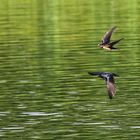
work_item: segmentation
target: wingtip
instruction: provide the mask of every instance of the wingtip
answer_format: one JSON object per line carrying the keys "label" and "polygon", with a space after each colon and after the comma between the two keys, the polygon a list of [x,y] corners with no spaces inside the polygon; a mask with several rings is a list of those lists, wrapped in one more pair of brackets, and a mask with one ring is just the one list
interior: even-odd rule
{"label": "wingtip", "polygon": [[109,99],[113,99],[113,97],[112,93],[108,93],[108,95]]}
{"label": "wingtip", "polygon": [[111,96],[109,96],[109,99],[112,100],[114,98]]}
{"label": "wingtip", "polygon": [[117,28],[117,26],[113,26],[112,28],[113,30]]}
{"label": "wingtip", "polygon": [[119,77],[119,75],[114,73],[113,72],[113,76]]}
{"label": "wingtip", "polygon": [[97,76],[100,75],[101,72],[89,72],[87,73],[93,76]]}
{"label": "wingtip", "polygon": [[88,72],[89,75],[92,75],[92,72]]}

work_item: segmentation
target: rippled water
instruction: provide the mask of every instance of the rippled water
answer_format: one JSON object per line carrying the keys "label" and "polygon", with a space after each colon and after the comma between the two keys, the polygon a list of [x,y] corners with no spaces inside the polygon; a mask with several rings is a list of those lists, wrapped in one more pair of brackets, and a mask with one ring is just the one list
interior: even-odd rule
{"label": "rippled water", "polygon": [[[106,1],[98,0],[72,0],[68,1],[56,0],[44,0],[40,1],[32,0],[26,0],[22,1],[15,0],[11,1],[2,1],[0,8],[1,9],[0,16],[0,78],[0,139],[21,139],[28,140],[26,139],[69,140],[118,140],[122,139],[127,140],[140,140],[140,116],[139,99],[140,88],[139,84],[140,70],[140,32],[139,15],[140,9],[138,0],[131,1],[125,0],[123,1],[119,0],[115,1],[111,0]],[[121,76],[116,79],[117,93],[114,99],[110,101],[107,96],[106,88],[103,80],[88,75],[88,71],[107,71],[116,73]],[[105,31],[116,24],[118,28],[111,38],[115,39],[123,37],[126,38],[117,45],[119,50],[112,52],[101,50],[97,45]]]}

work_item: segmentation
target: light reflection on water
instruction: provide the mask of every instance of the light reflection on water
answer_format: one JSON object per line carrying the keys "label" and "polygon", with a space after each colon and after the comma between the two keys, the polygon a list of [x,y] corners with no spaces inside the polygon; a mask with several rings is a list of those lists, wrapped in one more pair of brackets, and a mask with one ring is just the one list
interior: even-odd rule
{"label": "light reflection on water", "polygon": [[25,112],[21,113],[24,115],[35,116],[56,116],[61,114],[59,113],[51,113],[37,112]]}
{"label": "light reflection on water", "polygon": [[[138,0],[133,2],[125,1],[97,1],[93,0],[85,1],[86,0],[77,1],[73,0],[64,2],[60,1],[33,1],[34,0],[20,2],[15,0],[6,4],[8,6],[1,4],[0,35],[0,83],[1,87],[0,102],[0,139],[47,139],[54,140],[59,139],[63,140],[70,139],[85,139],[89,140],[96,139],[128,139],[139,140],[140,119],[139,110],[139,94],[140,90],[139,86],[140,66],[139,62],[140,58],[139,39],[139,13]],[[116,79],[117,93],[114,99],[110,101],[107,96],[105,84],[103,80],[89,76],[88,71],[107,71],[116,73],[121,76]],[[117,45],[119,50],[112,52],[104,51],[97,47],[98,44],[103,34],[106,30],[114,25],[118,26],[118,30],[113,34],[112,39],[124,37],[126,39]]]}

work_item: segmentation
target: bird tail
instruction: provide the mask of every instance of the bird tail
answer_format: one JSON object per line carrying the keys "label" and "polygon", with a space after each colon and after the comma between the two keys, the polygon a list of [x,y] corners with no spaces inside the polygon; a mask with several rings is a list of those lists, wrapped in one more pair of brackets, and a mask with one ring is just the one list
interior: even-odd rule
{"label": "bird tail", "polygon": [[[114,41],[108,44],[112,46],[116,44],[125,38],[121,38],[121,39]],[[116,49],[115,47],[114,49]]]}
{"label": "bird tail", "polygon": [[88,74],[96,76],[94,75],[100,75],[102,73],[100,72],[88,72]]}

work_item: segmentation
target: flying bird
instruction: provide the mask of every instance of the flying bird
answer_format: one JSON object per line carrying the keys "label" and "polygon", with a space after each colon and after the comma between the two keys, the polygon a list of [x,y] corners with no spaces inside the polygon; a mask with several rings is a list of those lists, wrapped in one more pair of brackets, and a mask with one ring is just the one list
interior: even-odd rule
{"label": "flying bird", "polygon": [[114,45],[121,41],[123,38],[110,42],[110,39],[114,30],[116,29],[116,26],[110,29],[110,30],[106,32],[102,39],[101,44],[100,42],[99,47],[107,50],[118,49],[114,47]]}
{"label": "flying bird", "polygon": [[106,84],[109,98],[112,99],[116,92],[115,83],[114,76],[119,76],[117,74],[108,72],[87,72],[91,75],[100,77],[106,81]]}

